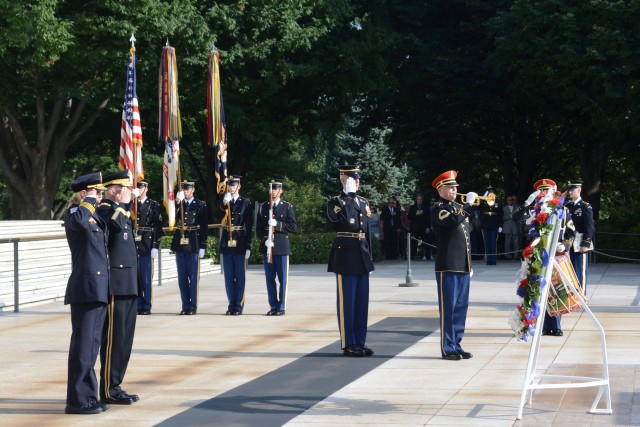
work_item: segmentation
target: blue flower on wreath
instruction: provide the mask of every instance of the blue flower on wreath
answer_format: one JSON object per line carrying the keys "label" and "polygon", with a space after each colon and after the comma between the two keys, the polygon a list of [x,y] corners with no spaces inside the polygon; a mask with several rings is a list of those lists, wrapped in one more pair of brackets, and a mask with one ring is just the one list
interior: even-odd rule
{"label": "blue flower on wreath", "polygon": [[543,266],[547,267],[549,260],[549,255],[546,249],[543,249],[542,252],[542,258]]}
{"label": "blue flower on wreath", "polygon": [[540,314],[540,308],[539,304],[535,301],[532,302],[532,308],[531,306],[532,312],[534,317],[538,318]]}
{"label": "blue flower on wreath", "polygon": [[559,208],[554,211],[556,215],[557,215],[559,219],[564,219],[565,215],[565,213],[564,208]]}
{"label": "blue flower on wreath", "polygon": [[518,296],[524,298],[526,297],[528,293],[525,287],[518,287],[516,292]]}

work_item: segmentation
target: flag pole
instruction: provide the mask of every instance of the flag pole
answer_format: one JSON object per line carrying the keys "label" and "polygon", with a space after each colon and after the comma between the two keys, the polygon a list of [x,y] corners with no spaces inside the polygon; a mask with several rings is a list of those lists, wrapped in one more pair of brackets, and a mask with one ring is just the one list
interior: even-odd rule
{"label": "flag pole", "polygon": [[[134,216],[133,214],[134,237],[137,238],[138,236],[137,221],[138,223],[138,198],[134,196],[133,210]],[[132,183],[134,189],[137,188],[137,149],[133,145],[133,167],[132,176],[133,180]],[[131,45],[130,52],[132,64],[135,63],[135,44],[136,38],[132,32],[130,39]],[[136,144],[134,141],[132,145]]]}

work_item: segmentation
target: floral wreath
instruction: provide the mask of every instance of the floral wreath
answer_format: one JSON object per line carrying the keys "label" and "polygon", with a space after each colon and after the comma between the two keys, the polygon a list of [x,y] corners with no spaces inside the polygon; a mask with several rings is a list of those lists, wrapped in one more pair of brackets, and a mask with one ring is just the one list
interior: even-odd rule
{"label": "floral wreath", "polygon": [[553,190],[552,195],[539,196],[540,192],[538,191],[530,196],[531,200],[535,201],[535,205],[527,222],[529,227],[528,234],[531,240],[527,247],[523,250],[522,255],[524,259],[520,268],[516,275],[517,293],[520,299],[513,314],[508,321],[518,341],[526,341],[535,334],[536,324],[541,312],[540,303],[547,283],[545,278],[542,274],[544,268],[549,264],[549,256],[546,247],[553,230],[554,216],[563,219],[565,214],[563,208],[564,198],[559,196],[559,192]]}

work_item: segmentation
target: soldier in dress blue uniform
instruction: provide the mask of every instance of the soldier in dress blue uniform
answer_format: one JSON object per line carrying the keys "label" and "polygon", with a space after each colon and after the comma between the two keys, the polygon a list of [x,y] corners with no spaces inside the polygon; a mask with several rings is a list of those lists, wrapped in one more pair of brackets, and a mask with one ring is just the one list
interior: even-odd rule
{"label": "soldier in dress blue uniform", "polygon": [[[441,354],[443,359],[451,360],[471,359],[472,354],[463,350],[460,343],[464,336],[465,326],[469,302],[470,278],[472,272],[470,242],[470,223],[469,217],[463,205],[455,202],[457,191],[457,171],[450,170],[441,174],[432,182],[432,186],[438,191],[439,199],[434,205],[431,214],[431,221],[435,231],[437,251],[435,266],[439,305],[441,336]],[[467,203],[472,205],[476,197],[475,193],[467,193]]]}
{"label": "soldier in dress blue uniform", "polygon": [[72,271],[67,284],[64,303],[70,305],[72,331],[68,362],[68,380],[65,412],[69,414],[96,414],[108,409],[110,405],[98,403],[99,393],[94,367],[99,351],[107,308],[109,289],[109,271],[107,225],[95,212],[97,189],[103,189],[101,173],[93,173],[78,177],[71,186],[74,196],[65,220],[65,231],[72,258]]}
{"label": "soldier in dress blue uniform", "polygon": [[154,269],[153,259],[158,258],[158,251],[162,234],[162,219],[160,205],[158,202],[147,197],[148,189],[148,181],[142,180],[136,184],[139,191],[137,206],[136,239],[135,237],[138,259],[138,266],[140,285],[142,295],[138,298],[137,309],[139,315],[150,315],[152,306],[152,284]]}
{"label": "soldier in dress blue uniform", "polygon": [[576,274],[579,280],[585,295],[586,295],[587,279],[587,269],[588,261],[587,252],[593,248],[593,241],[595,230],[593,212],[592,206],[581,198],[582,180],[573,180],[568,182],[568,193],[570,200],[565,203],[566,208],[571,214],[571,218],[576,231],[576,240],[569,250],[570,258]]}
{"label": "soldier in dress blue uniform", "polygon": [[140,292],[138,278],[135,236],[131,214],[132,185],[128,168],[103,178],[103,184],[107,188],[103,199],[97,210],[97,214],[108,224],[108,243],[110,263],[109,284],[110,295],[107,318],[104,326],[101,350],[101,366],[100,395],[102,402],[117,404],[131,404],[139,399],[137,395],[126,393],[121,387],[129,362],[134,338],[137,310],[137,299]]}
{"label": "soldier in dress blue uniform", "polygon": [[356,166],[347,165],[339,167],[340,179],[343,189],[341,193],[328,201],[327,215],[337,233],[329,256],[328,271],[336,274],[337,286],[337,314],[342,347],[344,356],[358,357],[369,356],[375,354],[366,344],[369,297],[369,273],[374,270],[371,251],[369,245],[369,224],[371,213],[367,200],[356,195],[360,181],[360,168]]}
{"label": "soldier in dress blue uniform", "polygon": [[225,315],[241,315],[245,304],[246,260],[250,258],[251,248],[251,240],[253,225],[253,211],[252,202],[239,194],[241,186],[241,175],[232,175],[227,178],[227,191],[219,207],[224,216],[222,221],[223,229],[220,244],[220,252],[223,264],[226,291],[228,299],[228,309]]}
{"label": "soldier in dress blue uniform", "polygon": [[[556,249],[557,254],[563,252],[571,246],[575,235],[574,227],[570,216],[566,208],[564,208],[564,214],[562,220],[562,225],[565,229],[563,235],[559,236],[559,242]],[[555,195],[557,188],[555,181],[545,178],[537,181],[534,185],[535,192],[525,201],[525,206],[529,206],[538,198],[544,197],[546,195]],[[554,317],[549,315],[548,311],[545,311],[545,315],[542,333],[544,335],[559,336],[563,336],[563,332],[561,328],[561,316]]]}
{"label": "soldier in dress blue uniform", "polygon": [[[261,242],[259,250],[263,257],[264,268],[270,309],[266,316],[280,316],[285,314],[287,299],[287,292],[290,248],[289,233],[297,232],[297,224],[294,210],[291,204],[281,199],[283,179],[274,179],[269,183],[271,200],[262,204],[256,217],[256,235]],[[272,240],[268,240],[270,227],[272,230]],[[271,247],[271,260],[268,256],[268,247]],[[276,286],[276,275],[280,286]]]}
{"label": "soldier in dress blue uniform", "polygon": [[[496,265],[496,258],[498,234],[502,231],[503,221],[503,209],[502,205],[496,197],[495,203],[491,205],[485,200],[481,200],[480,204],[478,208],[480,215],[486,260],[486,265]],[[485,198],[490,193],[496,194],[495,193],[494,189],[490,186],[486,188]]]}
{"label": "soldier in dress blue uniform", "polygon": [[186,179],[181,183],[182,189],[176,195],[176,200],[180,203],[176,204],[176,216],[177,222],[173,234],[171,249],[175,253],[178,276],[178,282],[181,296],[182,308],[180,315],[196,315],[199,290],[200,261],[205,255],[206,242],[208,238],[208,216],[206,204],[194,197],[195,189],[195,181]]}

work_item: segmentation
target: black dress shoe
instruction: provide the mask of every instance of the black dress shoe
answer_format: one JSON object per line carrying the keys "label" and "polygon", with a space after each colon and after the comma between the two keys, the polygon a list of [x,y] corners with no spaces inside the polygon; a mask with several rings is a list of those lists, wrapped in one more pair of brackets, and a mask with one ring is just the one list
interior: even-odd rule
{"label": "black dress shoe", "polygon": [[226,311],[225,315],[233,315],[234,312],[235,311],[230,309]]}
{"label": "black dress shoe", "polygon": [[150,310],[142,310],[137,313],[140,315],[149,315],[151,314]]}
{"label": "black dress shoe", "polygon": [[285,312],[284,310],[276,310],[275,314],[273,315],[278,316],[282,316],[286,313]]}
{"label": "black dress shoe", "polygon": [[553,330],[544,330],[543,328],[542,333],[543,336],[550,335],[555,331]]}
{"label": "black dress shoe", "polygon": [[194,315],[196,314],[196,310],[189,310],[184,314],[189,315]]}
{"label": "black dress shoe", "polygon": [[124,392],[120,392],[108,398],[102,399],[101,398],[101,403],[105,403],[121,405],[131,405],[134,401],[132,398],[125,393]]}
{"label": "black dress shoe", "polygon": [[96,414],[102,413],[103,411],[102,407],[98,404],[94,402],[87,405],[84,405],[78,408],[67,405],[65,408],[65,414],[79,414],[83,415]]}
{"label": "black dress shoe", "polygon": [[362,357],[366,356],[365,350],[356,345],[353,345],[348,347],[343,350],[343,355],[351,357]]}
{"label": "black dress shoe", "polygon": [[135,402],[139,401],[139,396],[136,394],[129,394],[123,391],[122,393],[127,397],[131,398],[132,401]]}
{"label": "black dress shoe", "polygon": [[365,356],[370,356],[374,355],[374,351],[365,345],[364,344],[359,347],[365,352]]}
{"label": "black dress shoe", "polygon": [[242,311],[236,310],[235,309],[232,313],[232,315],[237,316],[242,315]]}
{"label": "black dress shoe", "polygon": [[558,330],[553,330],[551,333],[552,336],[563,336],[563,331],[560,329],[556,329]]}
{"label": "black dress shoe", "polygon": [[276,315],[277,309],[271,309],[270,311],[265,314],[268,316],[272,316]]}
{"label": "black dress shoe", "polygon": [[458,353],[443,353],[442,356],[443,359],[448,360],[461,360],[462,358],[462,356]]}
{"label": "black dress shoe", "polygon": [[188,310],[180,310],[182,311],[178,314],[182,315],[186,315]]}
{"label": "black dress shoe", "polygon": [[469,359],[473,357],[472,353],[468,352],[466,352],[461,349],[461,350],[458,351],[458,353],[462,358],[463,359]]}
{"label": "black dress shoe", "polygon": [[96,400],[91,399],[90,402],[91,405],[97,405],[102,409],[102,413],[103,412],[107,411],[110,407],[110,405],[106,403],[99,402]]}

